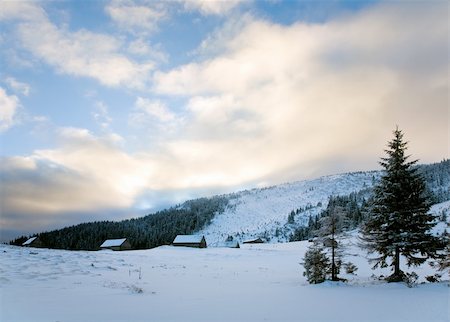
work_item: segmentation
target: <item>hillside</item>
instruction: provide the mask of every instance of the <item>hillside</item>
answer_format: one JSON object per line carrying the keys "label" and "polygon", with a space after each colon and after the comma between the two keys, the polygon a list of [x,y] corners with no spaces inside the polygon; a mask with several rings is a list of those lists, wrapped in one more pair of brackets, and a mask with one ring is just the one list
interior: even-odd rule
{"label": "hillside", "polygon": [[[212,245],[221,243],[229,234],[241,241],[258,237],[262,237],[268,242],[283,242],[288,240],[294,226],[306,225],[308,218],[317,214],[326,208],[330,196],[347,195],[364,190],[368,191],[379,178],[380,172],[359,172],[322,177],[314,180],[301,181],[267,188],[244,191],[231,195],[225,211],[215,216],[210,225],[200,231]],[[295,217],[295,225],[286,228],[289,214],[297,209],[302,210]]]}
{"label": "hillside", "polygon": [[[194,233],[205,234],[209,246],[217,246],[229,236],[241,241],[259,236],[272,243],[288,241],[298,227],[306,226],[310,217],[314,217],[326,209],[330,196],[347,196],[354,193],[363,201],[370,197],[372,188],[382,174],[380,171],[369,171],[327,176],[312,180],[307,180],[259,189],[247,190],[231,194],[191,200],[179,205],[144,217],[116,222],[107,221],[87,223],[39,234],[46,246],[52,248],[95,250],[105,239],[128,237],[134,249],[144,249],[170,244],[177,234],[190,234]],[[425,178],[428,190],[434,203],[450,200],[450,159],[439,163],[419,166],[419,170]],[[24,236],[15,240],[12,244],[20,244],[27,238]],[[293,211],[294,215],[288,224],[289,216]]]}
{"label": "hillside", "polygon": [[[258,237],[262,237],[269,242],[287,242],[295,227],[306,226],[310,216],[314,217],[326,209],[330,196],[345,196],[355,193],[360,194],[362,199],[370,197],[373,185],[376,184],[382,173],[381,171],[371,171],[369,172],[357,172],[323,177],[313,180],[307,180],[261,189],[255,189],[248,191],[244,191],[230,195],[228,204],[225,211],[215,216],[210,225],[200,231],[212,245],[220,244],[228,236],[232,236],[236,239],[241,241]],[[433,204],[450,200],[450,160],[445,160],[439,163],[419,166],[419,171],[425,179]],[[289,215],[293,210],[296,214],[293,224],[287,224]]]}

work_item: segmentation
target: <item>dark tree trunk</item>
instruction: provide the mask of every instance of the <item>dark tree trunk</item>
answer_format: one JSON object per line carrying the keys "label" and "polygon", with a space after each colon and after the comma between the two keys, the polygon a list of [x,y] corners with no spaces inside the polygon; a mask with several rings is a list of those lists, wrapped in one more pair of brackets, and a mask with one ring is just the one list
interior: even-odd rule
{"label": "dark tree trunk", "polygon": [[394,267],[394,273],[386,279],[389,282],[400,282],[404,280],[405,274],[400,269],[400,251],[399,247],[396,247],[395,250],[393,265]]}
{"label": "dark tree trunk", "polygon": [[332,244],[332,264],[331,271],[332,275],[331,277],[332,281],[336,281],[337,280],[336,273],[335,256],[335,252],[334,237],[331,242]]}
{"label": "dark tree trunk", "polygon": [[396,247],[395,252],[394,269],[394,274],[395,276],[399,276],[400,274],[400,254],[399,247]]}
{"label": "dark tree trunk", "polygon": [[332,236],[331,240],[332,248],[332,261],[331,274],[332,272],[331,280],[333,281],[337,281],[339,280],[337,276],[337,270],[335,262],[335,257],[336,247],[335,242],[336,244],[335,236],[336,228],[335,226],[336,224],[333,218],[332,227]]}

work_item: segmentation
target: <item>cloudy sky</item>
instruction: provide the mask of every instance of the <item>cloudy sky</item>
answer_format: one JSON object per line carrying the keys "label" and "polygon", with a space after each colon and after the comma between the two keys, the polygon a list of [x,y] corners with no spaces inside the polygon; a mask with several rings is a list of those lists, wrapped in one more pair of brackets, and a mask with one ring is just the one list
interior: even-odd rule
{"label": "cloudy sky", "polygon": [[0,1],[0,206],[0,238],[5,241],[21,233],[31,233],[86,221],[135,217],[190,198],[350,171],[379,169],[377,162],[396,125],[403,129],[410,144],[409,152],[423,163],[437,162],[449,156],[448,52],[449,34],[447,1],[322,1],[216,1],[208,0],[136,1]]}

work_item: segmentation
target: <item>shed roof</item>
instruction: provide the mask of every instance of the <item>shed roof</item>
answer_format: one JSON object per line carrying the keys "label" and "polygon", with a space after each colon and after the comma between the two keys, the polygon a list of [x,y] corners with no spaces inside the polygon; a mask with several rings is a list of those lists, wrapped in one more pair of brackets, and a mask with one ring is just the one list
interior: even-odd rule
{"label": "shed roof", "polygon": [[240,246],[238,241],[226,241],[219,245],[222,247],[235,248],[239,248]]}
{"label": "shed roof", "polygon": [[120,239],[111,239],[105,240],[101,246],[99,247],[117,247],[122,245],[126,240],[126,238],[122,238]]}
{"label": "shed roof", "polygon": [[31,244],[34,240],[36,240],[37,237],[33,237],[31,238],[30,238],[21,245],[24,246]]}
{"label": "shed roof", "polygon": [[201,243],[201,242],[204,237],[205,236],[199,235],[177,235],[173,242],[174,243]]}
{"label": "shed roof", "polygon": [[260,238],[256,238],[254,239],[246,240],[243,242],[244,244],[249,243],[264,243],[264,241]]}

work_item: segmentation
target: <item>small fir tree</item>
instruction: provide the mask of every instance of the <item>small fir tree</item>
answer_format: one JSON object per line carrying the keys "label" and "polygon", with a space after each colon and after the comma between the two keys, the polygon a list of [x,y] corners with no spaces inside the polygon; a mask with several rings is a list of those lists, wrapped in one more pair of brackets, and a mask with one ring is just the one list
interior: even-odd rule
{"label": "small fir tree", "polygon": [[305,269],[304,276],[306,276],[308,282],[312,284],[318,284],[324,282],[330,269],[330,264],[329,260],[326,255],[322,246],[317,243],[313,243],[308,249],[305,254],[303,265]]}
{"label": "small fir tree", "polygon": [[337,206],[332,209],[328,216],[322,217],[320,220],[320,229],[317,231],[318,239],[328,251],[331,257],[330,269],[331,279],[333,281],[338,281],[340,280],[338,276],[341,264],[344,247],[340,239],[342,236],[344,229],[348,227],[348,221],[345,216],[345,210],[341,207]]}
{"label": "small fir tree", "polygon": [[443,271],[447,271],[447,272],[450,278],[450,234],[447,232],[450,231],[450,225],[448,222],[447,224],[447,229],[442,233],[441,238],[441,244],[444,245],[443,250],[439,255],[440,255],[437,259],[437,261],[433,262],[431,265],[438,268],[438,270]]}
{"label": "small fir tree", "polygon": [[[430,230],[435,224],[435,217],[428,213],[430,204],[425,193],[425,183],[414,166],[418,160],[407,162],[409,156],[405,155],[407,143],[403,141],[403,132],[397,128],[393,133],[394,137],[392,141],[388,142],[387,157],[383,158],[380,163],[386,172],[374,190],[374,198],[371,206],[370,215],[362,230],[362,242],[369,252],[379,254],[379,256],[370,260],[375,263],[374,268],[392,266],[394,273],[386,279],[392,282],[404,280],[405,275],[400,268],[400,256],[404,255],[408,266],[423,264],[427,258],[435,258],[439,243],[438,239],[431,234]],[[388,265],[388,258],[392,259]]]}

